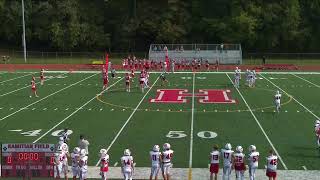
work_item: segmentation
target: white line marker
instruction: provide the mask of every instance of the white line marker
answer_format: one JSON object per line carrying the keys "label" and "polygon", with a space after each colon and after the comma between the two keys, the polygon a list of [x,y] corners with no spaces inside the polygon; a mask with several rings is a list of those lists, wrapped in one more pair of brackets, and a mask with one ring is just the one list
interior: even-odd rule
{"label": "white line marker", "polygon": [[32,112],[33,111],[37,108],[32,108]]}
{"label": "white line marker", "polygon": [[14,132],[21,132],[23,130],[21,129],[17,129],[15,130],[9,130],[7,131]]}
{"label": "white line marker", "polygon": [[118,164],[118,163],[117,161],[114,165],[115,168]]}
{"label": "white line marker", "polygon": [[[310,81],[295,74],[291,74],[294,76],[304,81],[308,82],[308,83],[313,85],[319,88],[320,88],[320,86]],[[311,87],[310,85],[309,87]]]}
{"label": "white line marker", "polygon": [[54,109],[55,111],[59,109],[57,108]]}
{"label": "white line marker", "polygon": [[93,109],[89,108],[88,110],[91,111]]}
{"label": "white line marker", "polygon": [[47,110],[47,108],[43,108],[43,110]]}
{"label": "white line marker", "polygon": [[307,170],[306,166],[302,166],[303,169],[306,170]]}
{"label": "white line marker", "polygon": [[66,111],[70,109],[68,108],[65,109]]}
{"label": "white line marker", "polygon": [[104,110],[102,109],[101,107],[100,111]]}
{"label": "white line marker", "polygon": [[190,144],[189,151],[190,149],[189,158],[189,168],[188,179],[191,180],[192,178],[192,166],[193,150],[193,134],[194,128],[193,130],[194,126],[194,111],[195,105],[194,101],[195,97],[195,74],[193,74],[193,80],[192,97],[192,106],[191,117],[190,134]]}
{"label": "white line marker", "polygon": [[[152,85],[145,94],[135,108],[127,120],[123,125],[108,147],[107,149],[107,153],[108,152],[118,138],[126,126],[130,121],[133,116],[137,110],[138,109],[145,98],[149,93],[156,83],[158,81],[159,77],[158,77]],[[99,160],[96,164],[97,167],[100,162],[100,158]]]}
{"label": "white line marker", "polygon": [[[98,74],[94,74],[77,82],[70,85],[55,92],[49,95],[45,96],[45,97],[38,100],[24,107],[25,108],[27,108],[50,97],[60,92],[73,86],[92,77]],[[0,121],[2,121],[11,116],[21,111],[21,109],[18,110],[0,119]]]}
{"label": "white line marker", "polygon": [[[274,151],[278,156],[281,163],[285,170],[289,170],[288,169],[286,165],[282,159],[276,148],[275,148],[273,144],[266,133],[259,121],[253,112],[251,108],[247,102],[238,88],[235,88],[239,94],[246,105],[248,109],[258,125],[262,132],[273,149]],[[228,74],[226,74],[229,79],[233,85],[233,81],[232,80]],[[267,79],[264,77],[263,77],[263,78]]]}
{"label": "white line marker", "polygon": [[0,82],[1,83],[7,82],[10,81],[17,79],[19,79],[23,77],[32,75],[34,73],[29,73],[31,74],[28,74],[14,78],[3,81]]}
{"label": "white line marker", "polygon": [[10,108],[10,110],[13,110],[15,108]]}
{"label": "white line marker", "polygon": [[[69,119],[69,118],[75,114],[81,109],[91,102],[95,99],[96,99],[96,94],[95,96],[85,103],[80,107],[69,115],[54,126],[42,135],[37,139],[34,141],[32,142],[34,143],[38,142],[40,140],[49,133],[65,121]],[[117,83],[123,79],[121,79],[117,81],[111,85],[106,89],[101,92],[102,93],[106,91],[112,87]],[[93,76],[88,76],[91,77]],[[94,75],[96,75],[95,73]]]}

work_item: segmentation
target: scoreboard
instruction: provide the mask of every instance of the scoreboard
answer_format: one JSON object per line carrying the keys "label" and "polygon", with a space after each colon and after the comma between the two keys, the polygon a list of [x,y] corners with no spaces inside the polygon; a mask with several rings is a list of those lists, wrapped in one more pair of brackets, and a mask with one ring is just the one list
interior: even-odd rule
{"label": "scoreboard", "polygon": [[33,144],[26,144],[13,143],[9,144],[1,144],[1,177],[53,177],[54,163],[54,158],[55,144],[39,144],[41,143]]}

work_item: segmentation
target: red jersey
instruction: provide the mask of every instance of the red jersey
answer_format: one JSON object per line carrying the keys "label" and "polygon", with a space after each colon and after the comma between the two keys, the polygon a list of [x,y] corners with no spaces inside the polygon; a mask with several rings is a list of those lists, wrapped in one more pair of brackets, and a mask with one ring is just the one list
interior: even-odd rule
{"label": "red jersey", "polygon": [[36,89],[36,85],[35,81],[32,80],[31,82],[31,86],[32,90],[35,90]]}

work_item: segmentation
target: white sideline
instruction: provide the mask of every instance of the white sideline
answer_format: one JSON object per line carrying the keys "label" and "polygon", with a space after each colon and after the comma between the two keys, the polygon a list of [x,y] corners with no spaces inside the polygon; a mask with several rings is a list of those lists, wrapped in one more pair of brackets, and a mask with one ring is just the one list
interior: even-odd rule
{"label": "white sideline", "polygon": [[[97,95],[96,95],[88,101],[78,108],[73,112],[65,118],[55,125],[50,129],[34,141],[33,142],[33,143],[37,143],[40,140],[50,132],[61,124],[75,114],[84,107],[95,99],[96,99]],[[124,78],[122,78],[120,79],[114,83],[104,90],[99,93],[101,94],[109,89],[115,85],[120,81]]]}
{"label": "white sideline", "polygon": [[[0,97],[7,96],[5,95],[11,94],[15,92],[26,88],[31,87],[31,85],[26,85],[28,86],[25,86],[21,88],[8,92],[4,94],[1,94]],[[45,80],[45,82],[49,81],[50,80],[55,79],[53,78]],[[35,83],[37,84],[41,83],[39,82]],[[67,73],[62,73],[65,74]]]}
{"label": "white sideline", "polygon": [[0,82],[0,84],[5,82],[12,81],[13,80],[22,78],[26,76],[32,75],[34,73],[29,73],[31,74],[25,74],[27,75],[20,76],[10,79],[3,81]]}
{"label": "white sideline", "polygon": [[46,96],[45,97],[38,100],[22,108],[21,108],[18,110],[0,119],[0,121],[2,121],[9,117],[10,117],[15,114],[33,105],[39,103],[37,102],[41,102],[41,101],[46,99],[58,93],[75,85],[92,77],[98,74],[94,74],[92,75],[87,77],[77,82],[70,85],[55,92]]}
{"label": "white sideline", "polygon": [[[307,111],[315,117],[315,118],[320,119],[317,115],[316,115],[309,109],[301,103],[295,98],[292,96],[292,99],[305,109]],[[274,83],[270,80],[266,78],[262,75],[260,73],[260,77],[261,76],[269,82],[274,86],[276,87],[283,92],[289,96],[290,96],[288,93]]]}
{"label": "white sideline", "polygon": [[[152,85],[145,94],[135,108],[129,117],[118,132],[117,134],[112,141],[106,150],[107,150],[107,152],[109,151],[117,139],[120,135],[121,133],[129,122],[141,104],[145,98],[154,86],[158,80],[160,78],[158,77]],[[96,164],[96,166],[98,166],[100,162],[100,158]]]}
{"label": "white sideline", "polygon": [[320,86],[310,81],[295,74],[291,74],[294,76],[298,78],[311,84],[319,88],[320,88]]}
{"label": "white sideline", "polygon": [[[280,155],[277,150],[274,146],[273,144],[266,133],[259,121],[253,112],[251,108],[240,91],[239,89],[235,87],[235,88],[239,94],[246,105],[248,109],[258,125],[261,130],[269,143],[276,154],[278,155],[279,159],[285,170],[289,170],[288,169],[286,165]],[[226,74],[229,79],[234,86],[234,84],[232,80],[228,74]]]}
{"label": "white sideline", "polygon": [[192,166],[193,150],[193,136],[194,120],[194,101],[195,95],[194,97],[195,87],[195,74],[193,74],[193,81],[192,98],[192,104],[191,119],[190,136],[190,146],[189,151],[190,149],[189,160],[189,166],[188,179],[191,180],[192,178]]}
{"label": "white sideline", "polygon": [[[272,71],[274,72],[259,72],[259,74],[299,74],[320,75],[320,72],[313,72],[297,71],[291,72],[293,71],[280,71],[282,72],[276,71]],[[229,74],[233,74],[234,72],[230,70],[231,71],[222,71],[216,72],[217,71],[203,72],[182,71],[177,71],[173,73],[177,74],[194,74],[192,73],[201,74],[223,74],[227,73]],[[47,71],[45,72],[52,73],[85,73],[83,74],[90,73],[101,73],[101,71],[71,71],[73,72],[67,71]],[[150,71],[150,73],[154,74],[160,74],[164,72],[160,71]],[[128,73],[128,71],[117,71],[118,74]],[[135,71],[135,73],[140,73],[140,71]],[[243,74],[245,74],[245,72],[240,72]],[[170,73],[169,71],[168,73]]]}

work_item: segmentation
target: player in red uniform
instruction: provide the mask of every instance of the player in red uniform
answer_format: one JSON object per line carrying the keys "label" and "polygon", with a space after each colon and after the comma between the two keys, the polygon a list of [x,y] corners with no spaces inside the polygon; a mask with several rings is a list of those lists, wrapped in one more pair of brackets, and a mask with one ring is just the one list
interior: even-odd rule
{"label": "player in red uniform", "polygon": [[126,72],[125,79],[126,91],[129,92],[130,92],[130,81],[131,77],[128,72],[127,74]]}
{"label": "player in red uniform", "polygon": [[108,85],[108,75],[106,72],[103,76],[103,86],[102,90],[106,90],[106,89]]}
{"label": "player in red uniform", "polygon": [[208,60],[206,60],[206,67],[207,71],[210,71],[210,65]]}
{"label": "player in red uniform", "polygon": [[35,97],[38,97],[36,90],[36,88],[35,77],[32,77],[31,86],[31,93],[30,98],[31,98],[33,94]]}
{"label": "player in red uniform", "polygon": [[44,83],[44,69],[41,69],[40,74],[40,84],[43,85]]}

